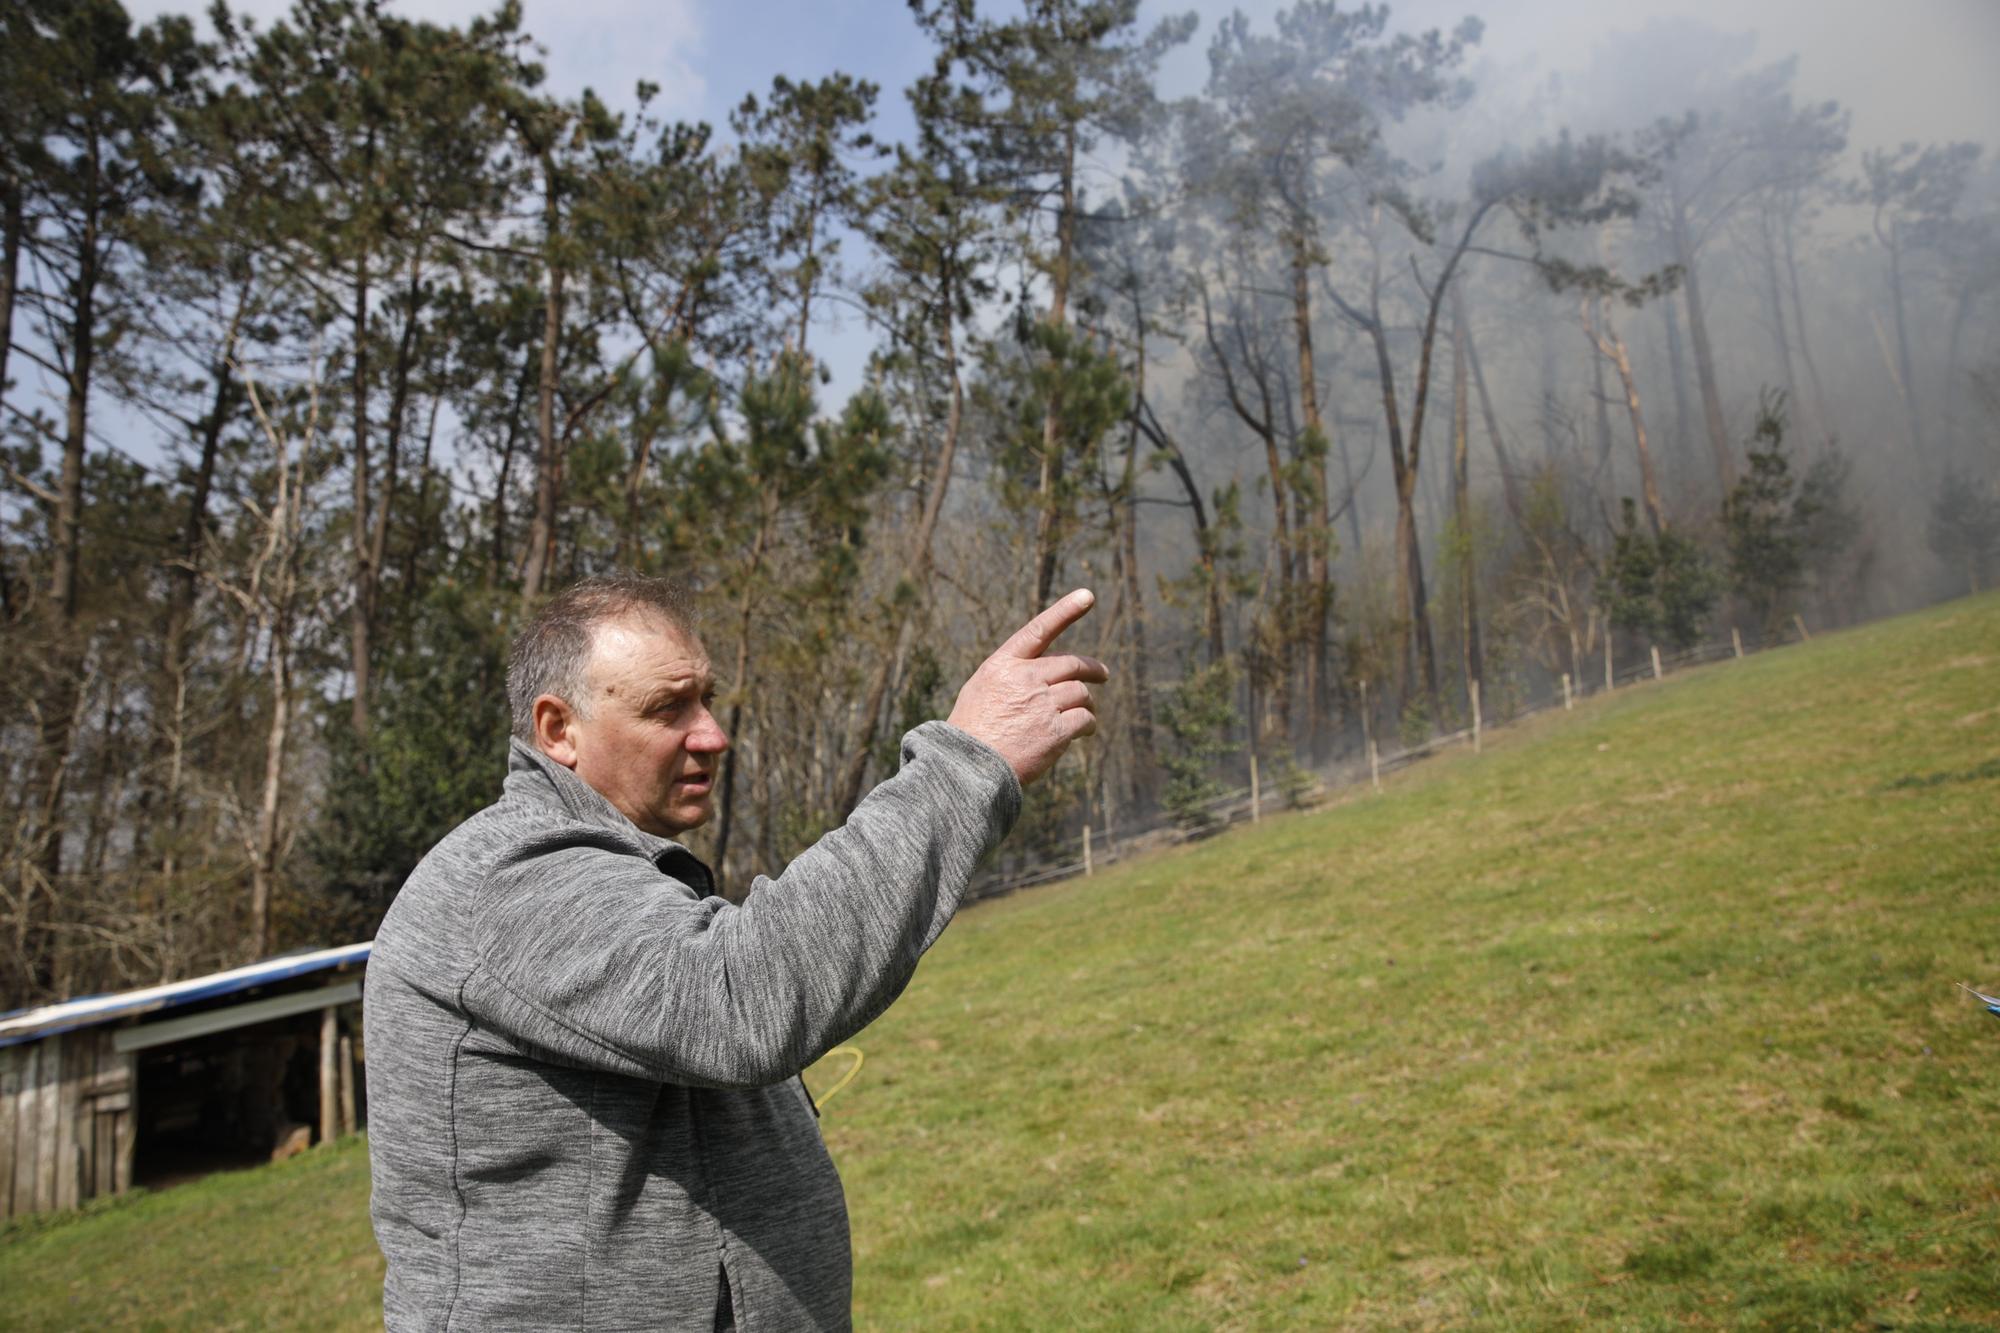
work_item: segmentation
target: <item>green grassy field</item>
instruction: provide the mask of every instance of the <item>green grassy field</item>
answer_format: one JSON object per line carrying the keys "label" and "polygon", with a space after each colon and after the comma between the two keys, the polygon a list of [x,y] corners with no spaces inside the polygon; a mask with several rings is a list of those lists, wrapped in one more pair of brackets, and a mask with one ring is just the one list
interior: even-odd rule
{"label": "green grassy field", "polygon": [[[1457,752],[1402,774],[1387,789],[970,910],[948,932],[901,1003],[858,1040],[866,1065],[828,1107],[824,1127],[847,1184],[857,1244],[856,1322],[879,1328],[2000,1327],[2000,1025],[1952,983],[2000,985],[2000,596],[1989,596],[1648,685],[1490,735],[1485,753]],[[365,1327],[379,1271],[366,1231],[366,1155],[346,1146],[297,1162],[116,1203],[79,1219],[7,1232],[0,1246],[0,1321],[19,1327]],[[809,1077],[822,1090],[846,1063],[832,1060]]]}

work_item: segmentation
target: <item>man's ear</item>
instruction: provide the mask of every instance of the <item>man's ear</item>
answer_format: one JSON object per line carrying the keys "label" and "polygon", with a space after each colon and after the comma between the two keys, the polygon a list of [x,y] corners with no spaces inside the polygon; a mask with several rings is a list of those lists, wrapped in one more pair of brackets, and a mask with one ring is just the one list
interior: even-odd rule
{"label": "man's ear", "polygon": [[574,726],[575,715],[570,703],[557,696],[542,693],[534,702],[532,712],[535,742],[542,752],[555,762],[574,769],[578,761]]}

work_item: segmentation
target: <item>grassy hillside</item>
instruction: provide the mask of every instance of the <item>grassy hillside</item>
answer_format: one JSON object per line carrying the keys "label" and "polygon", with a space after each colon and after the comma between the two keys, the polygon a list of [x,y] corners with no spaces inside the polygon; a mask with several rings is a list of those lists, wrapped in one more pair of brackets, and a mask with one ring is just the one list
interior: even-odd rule
{"label": "grassy hillside", "polygon": [[[2000,597],[1987,597],[1639,688],[1491,736],[1485,754],[1457,753],[1401,775],[1388,790],[970,910],[946,935],[901,1003],[858,1040],[867,1062],[824,1121],[855,1215],[858,1323],[879,1328],[1727,1327],[2000,1327],[2000,1027],[1952,982],[2000,984]],[[375,1298],[363,1154],[348,1150],[117,1204],[93,1217],[11,1233],[0,1247],[0,1319],[30,1327],[365,1327]]]}

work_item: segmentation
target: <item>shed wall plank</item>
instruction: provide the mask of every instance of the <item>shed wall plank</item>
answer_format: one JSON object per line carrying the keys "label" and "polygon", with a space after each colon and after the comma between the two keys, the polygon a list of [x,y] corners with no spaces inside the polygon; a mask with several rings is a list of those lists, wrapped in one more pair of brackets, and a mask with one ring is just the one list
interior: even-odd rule
{"label": "shed wall plank", "polygon": [[61,1067],[64,1051],[61,1037],[43,1041],[37,1077],[37,1118],[35,1154],[34,1212],[50,1211],[55,1207],[57,1155],[56,1149],[60,1123],[60,1089]]}
{"label": "shed wall plank", "polygon": [[9,1216],[22,1215],[34,1211],[34,1188],[38,1140],[39,1082],[42,1042],[20,1047],[15,1096],[16,1117],[13,1183]]}
{"label": "shed wall plank", "polygon": [[115,1118],[116,1160],[114,1171],[114,1192],[123,1194],[132,1188],[137,1129],[138,1091],[135,1071],[132,1090],[128,1095],[128,1105],[117,1113]]}
{"label": "shed wall plank", "polygon": [[0,1049],[0,1220],[11,1216],[17,1133],[20,1066],[23,1047]]}
{"label": "shed wall plank", "polygon": [[92,1170],[89,1182],[89,1198],[111,1195],[115,1189],[115,1124],[118,1112],[111,1110],[100,1110],[92,1113],[93,1137]]}
{"label": "shed wall plank", "polygon": [[104,1132],[99,1141],[99,1158],[96,1167],[99,1195],[117,1193],[116,1172],[116,1114],[131,1104],[129,1085],[124,1076],[126,1058],[116,1052],[111,1030],[107,1029],[100,1035],[99,1062],[93,1085],[102,1101],[98,1107]]}
{"label": "shed wall plank", "polygon": [[97,1029],[95,1058],[83,1079],[81,1087],[83,1123],[89,1127],[89,1151],[82,1178],[81,1196],[86,1200],[111,1193],[113,1165],[111,1110],[100,1103],[96,1094],[111,1056],[108,1029]]}
{"label": "shed wall plank", "polygon": [[81,1091],[85,1072],[94,1072],[95,1033],[89,1029],[62,1035],[61,1077],[57,1087],[54,1207],[58,1210],[74,1209],[80,1202],[80,1180],[83,1157]]}

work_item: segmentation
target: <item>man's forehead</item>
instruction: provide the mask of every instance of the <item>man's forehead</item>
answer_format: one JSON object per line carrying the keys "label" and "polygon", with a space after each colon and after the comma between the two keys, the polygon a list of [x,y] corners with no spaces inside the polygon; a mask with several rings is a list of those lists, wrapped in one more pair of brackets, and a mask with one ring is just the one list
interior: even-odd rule
{"label": "man's forehead", "polygon": [[710,663],[699,637],[660,617],[648,615],[629,615],[598,623],[592,637],[591,673],[607,683],[613,680],[647,680],[683,679],[704,676],[710,672]]}

